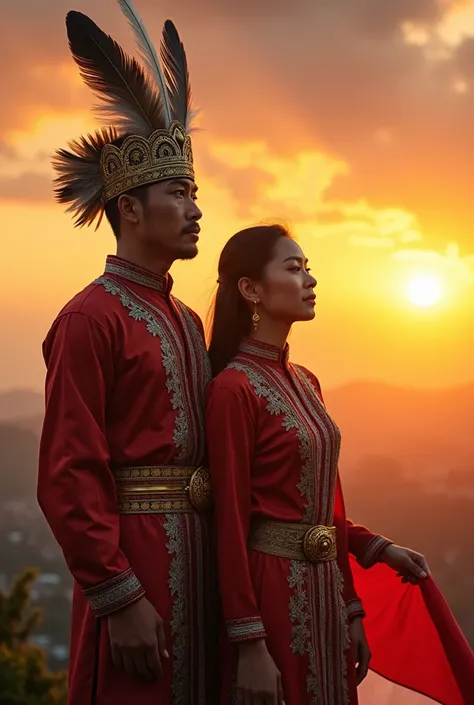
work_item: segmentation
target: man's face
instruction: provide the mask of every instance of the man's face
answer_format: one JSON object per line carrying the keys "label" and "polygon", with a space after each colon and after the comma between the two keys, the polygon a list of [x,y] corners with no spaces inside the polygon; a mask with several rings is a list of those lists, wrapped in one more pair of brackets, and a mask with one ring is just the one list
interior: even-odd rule
{"label": "man's face", "polygon": [[197,245],[200,228],[198,222],[203,215],[196,203],[197,187],[191,179],[180,179],[154,183],[148,187],[146,202],[138,204],[137,214],[138,218],[136,233],[137,237],[141,239],[145,248],[151,253],[157,253],[171,262],[180,259],[192,259],[197,255],[198,251]]}

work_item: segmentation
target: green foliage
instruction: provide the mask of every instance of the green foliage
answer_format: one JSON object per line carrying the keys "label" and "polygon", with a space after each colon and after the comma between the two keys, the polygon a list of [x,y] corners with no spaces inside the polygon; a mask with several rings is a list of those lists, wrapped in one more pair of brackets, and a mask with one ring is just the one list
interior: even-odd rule
{"label": "green foliage", "polygon": [[16,580],[9,594],[0,593],[0,705],[66,705],[67,699],[66,673],[55,674],[48,671],[44,651],[27,643],[42,619],[39,610],[30,610],[30,588],[37,575],[35,570],[26,570]]}

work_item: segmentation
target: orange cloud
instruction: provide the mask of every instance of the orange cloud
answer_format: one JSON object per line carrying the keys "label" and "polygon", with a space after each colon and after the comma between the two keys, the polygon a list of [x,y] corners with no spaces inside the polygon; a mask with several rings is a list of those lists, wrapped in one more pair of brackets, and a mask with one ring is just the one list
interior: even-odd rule
{"label": "orange cloud", "polygon": [[[394,208],[416,214],[426,239],[435,247],[443,247],[447,234],[467,243],[474,225],[471,203],[471,172],[474,155],[471,128],[474,94],[453,89],[461,80],[469,86],[474,68],[474,57],[469,36],[457,45],[447,44],[442,58],[429,60],[424,47],[406,40],[407,25],[433,35],[460,3],[441,0],[334,0],[324,4],[301,0],[290,4],[280,1],[221,3],[216,0],[178,4],[164,0],[157,15],[155,2],[136,0],[155,40],[166,15],[176,19],[187,48],[194,94],[203,109],[201,123],[206,132],[202,144],[229,142],[238,146],[255,139],[265,144],[272,159],[292,159],[293,155],[317,152],[347,166],[344,178],[333,178],[327,199],[353,202],[365,199],[378,209]],[[23,0],[5,10],[0,60],[2,85],[6,96],[0,117],[0,154],[12,144],[12,134],[30,131],[42,115],[54,113],[68,119],[90,107],[92,98],[82,85],[68,50],[64,22],[69,5],[61,0],[46,12],[34,0]],[[272,192],[272,173],[251,163],[242,170],[230,170],[226,183],[242,195],[241,214],[249,214],[247,203],[264,193],[269,203],[279,204],[282,194]],[[81,8],[132,50],[133,41],[116,3],[82,0]],[[296,210],[302,203],[292,202],[285,196],[286,205]],[[58,134],[55,148],[63,145],[67,136]],[[19,175],[5,169],[4,160],[0,165],[2,175]],[[208,173],[204,155],[200,162]]]}
{"label": "orange cloud", "polygon": [[26,202],[30,205],[41,203],[53,205],[53,191],[50,179],[44,175],[32,172],[28,172],[16,177],[0,177],[0,200],[10,202]]}

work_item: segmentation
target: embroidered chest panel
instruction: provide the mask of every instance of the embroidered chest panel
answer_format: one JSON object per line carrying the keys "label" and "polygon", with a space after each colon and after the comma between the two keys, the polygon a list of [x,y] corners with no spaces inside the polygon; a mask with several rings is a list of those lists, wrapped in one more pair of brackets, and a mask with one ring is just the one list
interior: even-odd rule
{"label": "embroidered chest panel", "polygon": [[300,462],[297,488],[302,496],[305,508],[302,521],[312,523],[331,524],[333,517],[334,496],[337,477],[337,466],[340,448],[340,432],[336,425],[329,417],[310,380],[301,368],[288,364],[286,375],[280,368],[241,356],[236,358],[228,367],[243,372],[247,377],[254,392],[265,404],[266,413],[274,417],[280,417],[283,433],[292,431],[296,434]]}
{"label": "embroidered chest panel", "polygon": [[[204,403],[206,387],[211,378],[211,372],[204,340],[192,315],[182,303],[174,298],[169,299],[177,320],[172,322],[167,314],[143,298],[124,284],[111,277],[101,276],[95,283],[100,284],[110,294],[117,297],[132,319],[144,327],[151,336],[159,340],[162,363],[166,378],[166,387],[163,391],[169,395],[170,403],[176,414],[173,438],[176,449],[175,462],[192,465],[201,464],[205,455]],[[177,331],[179,325],[181,336]]]}

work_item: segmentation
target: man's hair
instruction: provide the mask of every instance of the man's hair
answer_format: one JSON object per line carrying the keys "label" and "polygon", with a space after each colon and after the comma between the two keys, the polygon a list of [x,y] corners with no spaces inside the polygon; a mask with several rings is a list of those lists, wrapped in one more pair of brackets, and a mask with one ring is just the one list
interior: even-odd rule
{"label": "man's hair", "polygon": [[[119,196],[109,201],[105,206],[105,214],[110,225],[117,240],[120,238],[120,214],[118,204]],[[131,195],[138,199],[145,209],[149,201],[148,200],[149,185],[144,185],[131,190],[127,192],[127,195]]]}
{"label": "man's hair", "polygon": [[[108,201],[105,207],[105,214],[116,238],[118,240],[120,236],[120,215],[118,207],[118,201],[120,196]],[[144,208],[146,208],[148,201],[148,185],[144,185],[131,190],[127,192],[127,195],[132,195],[138,199]],[[112,143],[116,147],[120,148],[128,135],[126,134],[114,139]]]}

